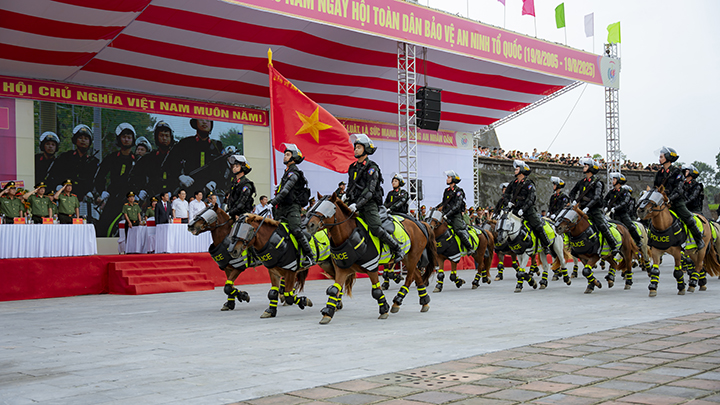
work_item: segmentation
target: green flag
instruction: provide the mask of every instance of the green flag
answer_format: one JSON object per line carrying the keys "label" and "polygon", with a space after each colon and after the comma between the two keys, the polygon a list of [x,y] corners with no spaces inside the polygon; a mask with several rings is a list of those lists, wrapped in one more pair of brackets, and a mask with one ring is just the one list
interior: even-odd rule
{"label": "green flag", "polygon": [[562,3],[555,8],[555,12],[556,24],[557,28],[562,28],[566,26],[565,19],[564,3]]}
{"label": "green flag", "polygon": [[616,22],[618,23],[611,24],[607,27],[608,33],[608,43],[621,43],[621,33],[620,22]]}

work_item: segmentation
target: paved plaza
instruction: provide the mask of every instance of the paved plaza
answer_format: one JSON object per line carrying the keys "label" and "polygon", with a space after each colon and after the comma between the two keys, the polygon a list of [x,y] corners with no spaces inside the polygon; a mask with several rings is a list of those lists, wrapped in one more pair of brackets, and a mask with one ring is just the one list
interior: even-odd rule
{"label": "paved plaza", "polygon": [[[632,290],[622,290],[622,282],[586,296],[584,279],[574,279],[571,287],[555,281],[544,291],[526,287],[522,293],[514,294],[515,276],[509,271],[504,280],[472,290],[468,286],[475,272],[459,272],[469,283],[459,289],[447,283],[444,292],[432,294],[431,311],[420,314],[416,290],[412,289],[399,313],[378,321],[377,304],[371,297],[368,279],[357,280],[354,297],[344,297],[345,308],[327,325],[318,325],[329,281],[309,281],[304,292],[315,304],[313,308],[280,307],[277,319],[258,318],[267,305],[267,285],[245,286],[253,300],[228,313],[219,311],[225,298],[221,287],[213,291],[137,296],[100,295],[0,303],[0,404],[227,404],[231,403],[270,404],[502,404],[531,402],[544,404],[637,403],[641,404],[720,403],[720,280],[710,278],[707,291],[677,296],[670,264],[662,265],[658,297],[648,298],[647,275],[638,273]],[[391,300],[398,288],[394,284],[386,294]]]}

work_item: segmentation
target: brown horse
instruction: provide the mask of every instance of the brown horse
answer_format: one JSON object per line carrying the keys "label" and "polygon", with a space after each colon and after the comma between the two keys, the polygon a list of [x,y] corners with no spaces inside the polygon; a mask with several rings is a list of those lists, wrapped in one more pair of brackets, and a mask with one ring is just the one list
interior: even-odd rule
{"label": "brown horse", "polygon": [[[356,273],[363,273],[369,276],[372,286],[372,296],[379,304],[380,319],[387,319],[389,310],[394,313],[398,311],[406,295],[409,291],[409,287],[414,281],[418,290],[421,312],[428,312],[430,299],[425,287],[436,264],[435,241],[429,225],[424,223],[428,236],[412,220],[406,219],[401,222],[409,237],[410,249],[406,254],[402,261],[407,271],[405,282],[393,300],[392,310],[389,307],[379,281],[378,269],[381,253],[377,252],[378,256],[372,258],[372,252],[375,248],[370,240],[366,241],[356,229],[360,227],[355,213],[351,213],[347,206],[334,194],[324,197],[318,194],[319,201],[307,214],[307,230],[312,233],[327,229],[330,237],[333,262],[332,269],[326,270],[327,275],[335,281],[327,290],[328,300],[325,308],[321,311],[323,317],[320,323],[325,324],[330,322],[341,299],[343,293],[351,296]],[[418,265],[423,257],[425,251],[428,263],[424,265],[424,273],[421,275]],[[361,266],[358,262],[361,258],[369,260]]]}
{"label": "brown horse", "polygon": [[[498,244],[497,239],[497,233],[496,228],[498,220],[491,218],[485,220],[481,226],[481,228],[492,235],[494,241],[494,250],[497,255],[499,260],[497,266],[498,272],[495,278],[495,281],[503,280],[504,276],[504,257],[510,254],[512,262],[512,266],[517,272],[519,269],[519,265],[517,259],[517,255],[509,249],[509,246],[507,242],[503,244]],[[487,274],[488,278],[490,275],[488,270]]]}
{"label": "brown horse", "polygon": [[[308,297],[295,295],[303,290],[309,268],[300,268],[298,254],[288,233],[284,231],[283,236],[274,232],[282,226],[281,222],[263,216],[252,214],[245,214],[240,220],[252,227],[238,232],[239,240],[230,254],[234,256],[249,248],[253,249],[270,273],[272,286],[268,296],[270,302],[269,307],[262,313],[261,318],[268,318],[277,316],[277,306],[283,279],[286,286],[293,286],[290,291],[285,287],[283,293],[283,298],[286,305],[296,304],[301,309],[314,306],[312,302]],[[327,246],[323,249],[318,239],[311,239],[310,244],[315,247],[315,260],[320,267],[326,271],[330,268],[329,254],[327,250]]]}
{"label": "brown horse", "polygon": [[[654,298],[657,294],[657,287],[659,280],[659,266],[662,255],[668,253],[673,256],[675,265],[673,275],[677,280],[678,295],[685,295],[685,282],[682,267],[682,260],[683,248],[682,244],[686,242],[686,238],[682,237],[675,241],[670,238],[666,241],[659,235],[670,229],[676,219],[669,211],[668,199],[664,191],[664,185],[659,188],[647,191],[640,199],[638,203],[638,216],[643,219],[647,219],[651,221],[649,246],[651,246],[651,254],[653,263],[650,269],[650,275],[649,296]],[[684,251],[691,261],[691,267],[702,270],[706,264],[705,270],[712,276],[720,274],[720,267],[714,245],[711,241],[711,225],[702,215],[694,214],[702,222],[705,247],[699,250],[695,248]]]}
{"label": "brown horse", "polygon": [[[214,248],[222,246],[225,239],[230,232],[233,222],[227,213],[214,204],[201,211],[194,219],[189,222],[188,229],[193,235],[198,235],[204,232],[210,231],[212,236],[213,244],[210,248],[211,252]],[[227,280],[224,289],[224,291],[228,298],[221,309],[223,311],[234,310],[237,300],[249,302],[250,298],[247,292],[241,291],[234,287],[234,283],[238,277],[249,265],[247,256],[239,259],[232,260],[227,251],[213,254],[213,258],[225,272]]]}
{"label": "brown horse", "polygon": [[[477,272],[472,283],[472,289],[478,289],[481,280],[489,285],[491,282],[489,272],[493,256],[494,242],[494,236],[489,232],[484,232],[477,228],[478,244],[476,251],[470,256],[475,260]],[[466,281],[457,276],[457,265],[460,259],[464,255],[459,250],[456,254],[447,253],[448,249],[446,249],[442,252],[438,251],[439,264],[437,278],[437,284],[433,292],[438,293],[442,291],[444,283],[444,266],[445,260],[449,260],[451,264],[451,269],[449,278],[459,289]],[[432,208],[428,215],[430,227],[433,231],[436,240],[447,233],[449,242],[455,247],[454,241],[455,237],[453,233],[448,233],[449,228],[447,221],[443,218],[441,209],[436,210]],[[445,244],[439,241],[437,244],[438,248]]]}
{"label": "brown horse", "polygon": [[602,259],[606,260],[610,266],[608,275],[605,277],[608,283],[608,287],[613,288],[616,270],[620,270],[625,279],[625,289],[630,289],[632,284],[632,259],[638,253],[638,248],[626,227],[620,223],[614,223],[621,235],[622,243],[620,250],[622,260],[618,263],[610,251],[599,244],[598,239],[599,233],[592,228],[586,214],[576,206],[564,209],[558,213],[556,220],[556,226],[559,233],[567,233],[570,239],[572,255],[579,258],[584,263],[583,274],[588,279],[588,285],[585,291],[586,294],[592,293],[595,287],[602,288],[600,281],[596,279],[592,270],[596,263]]}

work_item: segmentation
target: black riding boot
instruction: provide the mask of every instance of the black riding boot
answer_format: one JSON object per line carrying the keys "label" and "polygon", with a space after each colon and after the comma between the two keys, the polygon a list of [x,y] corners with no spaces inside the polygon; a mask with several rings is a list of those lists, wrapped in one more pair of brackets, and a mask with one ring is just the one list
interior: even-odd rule
{"label": "black riding boot", "polygon": [[304,258],[302,265],[303,268],[309,267],[315,264],[314,257],[311,247],[302,230],[299,228],[292,232],[298,242],[298,244],[302,251]]}
{"label": "black riding boot", "polygon": [[462,244],[466,249],[468,255],[472,255],[475,251],[471,243],[469,233],[467,230],[457,230],[457,234]]}
{"label": "black riding boot", "polygon": [[612,233],[607,223],[597,223],[596,225],[599,230],[607,241],[611,249],[611,254],[614,256],[619,253],[620,245],[616,243],[616,241],[612,234]]}
{"label": "black riding boot", "polygon": [[397,262],[401,261],[405,255],[398,241],[393,237],[385,231],[385,229],[379,226],[375,234],[380,240],[382,242],[389,246],[395,257],[394,261]]}
{"label": "black riding boot", "polygon": [[694,238],[697,245],[697,250],[701,250],[705,245],[703,238],[703,232],[701,232],[696,223],[694,219],[693,219],[691,223],[687,226]]}

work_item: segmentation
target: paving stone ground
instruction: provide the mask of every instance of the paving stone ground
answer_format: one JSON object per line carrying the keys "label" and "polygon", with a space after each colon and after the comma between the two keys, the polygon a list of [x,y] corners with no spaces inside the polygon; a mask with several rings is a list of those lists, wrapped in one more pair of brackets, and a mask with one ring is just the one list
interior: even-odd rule
{"label": "paving stone ground", "polygon": [[[213,291],[135,296],[99,295],[39,300],[0,302],[0,404],[16,405],[31,404],[264,404],[514,404],[626,403],[643,404],[686,403],[720,403],[720,280],[710,279],[707,291],[677,296],[670,263],[662,265],[658,297],[647,298],[647,275],[636,274],[633,289],[604,288],[586,296],[584,279],[576,279],[570,287],[553,281],[547,290],[526,289],[514,295],[514,276],[508,273],[505,280],[471,290],[472,271],[458,272],[469,283],[459,289],[448,283],[442,293],[432,294],[431,311],[420,314],[416,290],[412,288],[400,312],[378,321],[377,304],[371,297],[368,279],[358,279],[353,297],[344,297],[345,306],[328,325],[318,325],[329,281],[308,281],[304,293],[316,303],[313,308],[280,307],[277,319],[258,318],[267,305],[268,285],[244,286],[253,299],[230,312],[219,311],[225,298],[221,287]],[[390,300],[399,289],[394,284],[386,294]]]}

